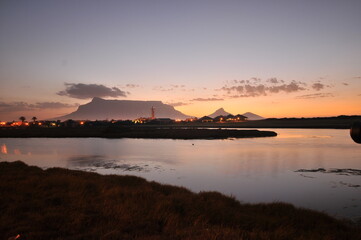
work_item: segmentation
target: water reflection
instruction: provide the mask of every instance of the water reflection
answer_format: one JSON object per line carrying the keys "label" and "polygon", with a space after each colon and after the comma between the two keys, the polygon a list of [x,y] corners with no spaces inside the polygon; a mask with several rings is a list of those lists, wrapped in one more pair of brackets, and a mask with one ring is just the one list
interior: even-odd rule
{"label": "water reflection", "polygon": [[76,155],[74,156],[70,156],[68,160],[69,166],[71,168],[80,169],[90,171],[96,171],[100,169],[111,169],[115,170],[130,171],[147,172],[149,171],[148,167],[150,166],[147,164],[141,164],[143,165],[136,164],[132,164],[121,162],[114,160],[110,160],[105,157],[107,156],[99,155]]}
{"label": "water reflection", "polygon": [[[347,130],[317,130],[277,129],[278,136],[274,138],[264,138],[221,140],[182,140],[152,139],[99,139],[95,138],[73,139],[0,139],[1,153],[1,161],[10,161],[21,160],[31,165],[35,165],[46,168],[51,167],[63,167],[98,172],[104,174],[130,174],[143,177],[147,179],[170,184],[184,186],[194,191],[202,191],[213,190],[233,195],[238,199],[245,202],[265,202],[280,201],[289,202],[299,206],[321,210],[337,216],[354,218],[361,217],[361,186],[361,176],[350,174],[346,172],[325,173],[334,169],[361,169],[361,147],[352,141]],[[301,169],[311,170],[321,168],[327,172],[295,172]]]}
{"label": "water reflection", "polygon": [[7,148],[8,147],[4,144],[2,144],[1,147],[1,153],[3,154],[7,154],[8,153]]}
{"label": "water reflection", "polygon": [[79,167],[84,166],[91,166],[99,162],[104,162],[106,159],[107,158],[103,155],[73,155],[75,156],[70,156],[68,159],[69,164],[72,165]]}

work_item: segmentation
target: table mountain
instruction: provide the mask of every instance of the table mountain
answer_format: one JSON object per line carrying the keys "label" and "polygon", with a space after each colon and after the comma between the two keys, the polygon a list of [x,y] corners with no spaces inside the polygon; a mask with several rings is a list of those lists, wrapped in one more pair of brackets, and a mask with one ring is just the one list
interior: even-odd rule
{"label": "table mountain", "polygon": [[55,119],[64,120],[70,119],[77,120],[103,120],[107,119],[124,120],[130,120],[135,119],[141,117],[151,117],[151,108],[154,107],[155,111],[155,117],[158,118],[184,119],[189,117],[181,112],[174,109],[174,107],[163,103],[160,101],[146,101],[124,100],[106,100],[98,97],[94,97],[91,102],[79,106],[75,112],[57,118]]}

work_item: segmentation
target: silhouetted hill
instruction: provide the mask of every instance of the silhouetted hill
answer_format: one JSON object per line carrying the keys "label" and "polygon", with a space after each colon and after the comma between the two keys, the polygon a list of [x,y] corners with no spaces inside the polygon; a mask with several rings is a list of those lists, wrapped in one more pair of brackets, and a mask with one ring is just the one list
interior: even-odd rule
{"label": "silhouetted hill", "polygon": [[247,117],[249,121],[250,120],[261,120],[265,118],[263,117],[258,115],[251,112],[247,112],[243,114],[241,114]]}
{"label": "silhouetted hill", "polygon": [[225,111],[224,108],[220,108],[213,113],[209,115],[208,116],[212,118],[214,118],[221,115],[223,116],[227,116],[228,115],[232,113],[230,113]]}
{"label": "silhouetted hill", "polygon": [[[214,118],[221,115],[226,116],[230,114],[232,113],[230,113],[225,111],[224,108],[220,108],[213,113],[209,115],[208,116],[212,118]],[[247,117],[249,121],[250,120],[260,120],[264,119],[263,117],[256,114],[250,112],[246,112],[246,113],[240,115],[243,115]],[[240,113],[236,113],[234,114],[238,114]]]}
{"label": "silhouetted hill", "polygon": [[67,115],[56,118],[56,119],[63,120],[71,119],[76,120],[91,120],[120,119],[124,120],[131,119],[129,120],[135,119],[141,117],[151,117],[151,108],[154,107],[155,109],[155,118],[161,118],[184,119],[190,117],[176,110],[172,106],[165,104],[160,101],[144,101],[122,100],[107,100],[96,97],[94,97],[91,102],[83,105],[80,105],[76,111]]}

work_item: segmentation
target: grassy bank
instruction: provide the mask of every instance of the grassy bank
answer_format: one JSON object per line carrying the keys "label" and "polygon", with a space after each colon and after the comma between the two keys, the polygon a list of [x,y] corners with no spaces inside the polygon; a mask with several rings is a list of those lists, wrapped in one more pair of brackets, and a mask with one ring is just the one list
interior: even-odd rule
{"label": "grassy bank", "polygon": [[93,173],[83,172],[56,168],[45,170],[35,167],[30,167],[21,162],[8,163],[0,162],[0,235],[4,239],[19,234],[29,239],[161,239],[308,239],[361,239],[361,229],[321,213],[309,210],[296,208],[291,205],[282,203],[264,204],[242,204],[234,199],[215,192],[202,192],[198,194],[193,193],[183,188],[149,182],[141,178],[129,176],[104,176]]}
{"label": "grassy bank", "polygon": [[270,131],[246,130],[231,130],[209,129],[201,129],[191,128],[187,129],[175,128],[166,127],[168,128],[150,127],[141,127],[130,127],[75,127],[71,128],[63,127],[47,128],[43,127],[33,128],[29,127],[19,128],[0,128],[0,137],[92,137],[115,138],[157,138],[180,139],[215,139],[238,138],[261,137],[268,137],[277,136],[276,132]]}

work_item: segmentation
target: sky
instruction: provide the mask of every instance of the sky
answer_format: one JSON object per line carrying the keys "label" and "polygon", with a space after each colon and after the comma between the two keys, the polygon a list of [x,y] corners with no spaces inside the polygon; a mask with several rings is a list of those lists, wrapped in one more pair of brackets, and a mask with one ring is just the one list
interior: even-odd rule
{"label": "sky", "polygon": [[18,120],[21,115],[30,120],[34,115],[39,119],[53,118],[75,111],[79,105],[87,103],[94,97],[123,100],[159,100],[174,107],[188,115],[199,117],[210,114],[221,107],[233,114],[252,112],[265,117],[317,117],[347,115],[361,115],[361,0],[263,0],[185,0],[181,1],[163,0],[59,0],[0,0],[0,121]]}

